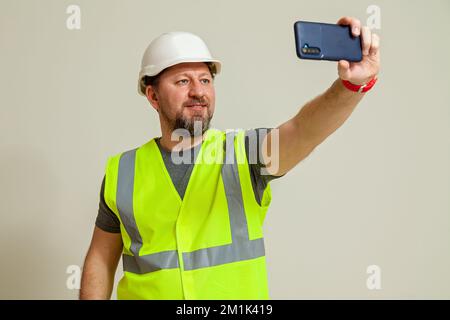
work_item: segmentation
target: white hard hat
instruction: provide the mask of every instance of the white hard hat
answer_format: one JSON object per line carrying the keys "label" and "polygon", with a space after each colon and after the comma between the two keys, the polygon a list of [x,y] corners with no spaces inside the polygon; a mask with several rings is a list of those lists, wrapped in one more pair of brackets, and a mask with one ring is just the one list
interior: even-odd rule
{"label": "white hard hat", "polygon": [[213,58],[208,48],[203,40],[198,36],[194,34],[186,32],[169,32],[161,35],[152,41],[145,51],[142,60],[138,83],[138,93],[145,96],[145,86],[142,80],[144,76],[155,76],[165,69],[176,64],[186,62],[212,62],[215,67],[215,74],[219,73],[221,69],[221,62]]}

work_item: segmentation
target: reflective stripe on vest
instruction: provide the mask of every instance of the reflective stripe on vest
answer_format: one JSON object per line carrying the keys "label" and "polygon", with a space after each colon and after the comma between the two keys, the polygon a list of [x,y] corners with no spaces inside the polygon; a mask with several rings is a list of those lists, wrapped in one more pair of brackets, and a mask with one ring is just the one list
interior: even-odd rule
{"label": "reflective stripe on vest", "polygon": [[[184,270],[191,270],[257,258],[265,255],[263,238],[251,240],[249,238],[247,223],[244,207],[238,169],[238,165],[234,148],[235,132],[228,132],[225,139],[226,147],[225,155],[226,159],[222,167],[221,171],[228,207],[232,243],[226,245],[211,247],[183,253]],[[163,269],[179,268],[177,249],[140,256],[139,252],[142,245],[142,238],[140,234],[134,217],[133,204],[133,197],[135,166],[136,149],[123,153],[120,158],[118,174],[116,200],[117,208],[125,229],[131,239],[130,251],[134,256],[123,254],[123,267],[124,271],[140,274],[144,274]]]}

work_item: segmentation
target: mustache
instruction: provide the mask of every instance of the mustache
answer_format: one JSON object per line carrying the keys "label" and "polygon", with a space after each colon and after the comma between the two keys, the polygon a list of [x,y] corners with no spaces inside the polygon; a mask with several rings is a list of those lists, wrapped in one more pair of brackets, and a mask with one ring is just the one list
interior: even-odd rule
{"label": "mustache", "polygon": [[189,100],[183,104],[183,107],[186,107],[192,105],[199,104],[206,105],[208,108],[209,104],[208,101],[205,99],[193,99]]}

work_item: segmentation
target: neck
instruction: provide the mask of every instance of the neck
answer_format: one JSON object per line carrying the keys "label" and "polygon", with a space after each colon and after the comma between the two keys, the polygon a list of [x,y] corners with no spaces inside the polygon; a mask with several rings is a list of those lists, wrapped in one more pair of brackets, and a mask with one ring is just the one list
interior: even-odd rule
{"label": "neck", "polygon": [[172,151],[177,151],[189,149],[201,143],[203,140],[205,136],[206,132],[201,135],[192,137],[193,136],[181,137],[180,136],[180,140],[172,140],[171,138],[171,134],[173,133],[165,134],[163,133],[159,142],[162,147],[167,150]]}

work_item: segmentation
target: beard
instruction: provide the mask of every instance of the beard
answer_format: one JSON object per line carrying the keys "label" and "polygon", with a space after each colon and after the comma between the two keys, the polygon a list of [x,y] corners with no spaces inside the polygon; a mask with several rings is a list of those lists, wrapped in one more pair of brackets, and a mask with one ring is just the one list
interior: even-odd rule
{"label": "beard", "polygon": [[173,130],[184,129],[188,131],[191,137],[203,135],[209,128],[210,122],[212,118],[208,112],[206,117],[198,116],[194,116],[190,118],[185,117],[182,113],[178,114],[177,115],[174,123]]}
{"label": "beard", "polygon": [[161,113],[163,117],[167,120],[171,127],[171,131],[174,132],[175,130],[184,131],[180,134],[184,136],[187,134],[192,137],[203,135],[209,128],[212,117],[209,106],[208,106],[206,110],[206,116],[194,114],[190,117],[183,115],[184,107],[174,116],[176,117],[171,119],[167,113],[165,108],[161,108]]}

